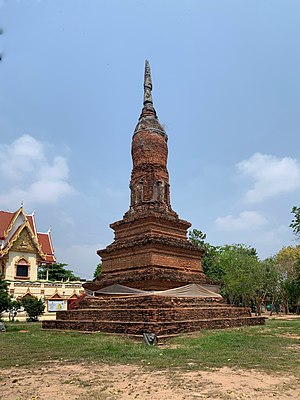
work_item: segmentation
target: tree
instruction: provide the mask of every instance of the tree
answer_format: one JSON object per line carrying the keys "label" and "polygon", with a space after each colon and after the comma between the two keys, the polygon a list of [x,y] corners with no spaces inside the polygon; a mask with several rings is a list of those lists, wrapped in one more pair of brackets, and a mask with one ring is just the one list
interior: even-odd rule
{"label": "tree", "polygon": [[228,303],[244,306],[250,306],[252,301],[254,301],[256,291],[255,284],[257,277],[257,272],[259,261],[255,249],[241,244],[236,244],[232,245],[226,245],[219,248],[219,253],[216,259],[219,265],[219,269],[223,271],[221,294],[230,302]]}
{"label": "tree", "polygon": [[222,291],[224,296],[233,304],[245,306],[254,306],[256,314],[261,315],[261,307],[268,297],[273,304],[278,300],[279,288],[279,284],[278,280],[279,276],[273,256],[262,261],[258,259],[256,249],[242,244],[235,245],[228,245],[221,247],[219,262],[222,266],[224,273]]}
{"label": "tree", "polygon": [[295,298],[294,299],[294,304],[296,305],[297,303],[297,307],[299,307],[300,295],[300,259],[298,259],[295,267],[296,271],[296,275],[294,279],[294,294]]}
{"label": "tree", "polygon": [[297,300],[298,286],[299,266],[298,268],[300,257],[300,245],[294,247],[292,246],[284,247],[279,251],[275,257],[276,264],[279,275],[280,292],[282,304],[286,313],[290,312],[289,311],[289,306],[294,304]]}
{"label": "tree", "polygon": [[43,301],[34,296],[25,296],[21,301],[21,303],[28,316],[27,320],[30,321],[37,321],[39,316],[43,314],[44,313],[45,305]]}
{"label": "tree", "polygon": [[21,305],[20,301],[16,300],[11,300],[11,302],[8,308],[9,314],[9,320],[14,321],[14,320],[17,315],[18,310],[20,309]]}
{"label": "tree", "polygon": [[[206,234],[196,229],[189,232],[189,240],[200,249],[204,250],[204,254],[202,257],[202,263],[203,271],[213,282],[221,284],[221,293],[228,302],[236,305],[245,306],[252,306],[260,316],[262,303],[271,302],[271,314],[276,304],[278,307],[282,305],[287,313],[290,306],[298,304],[300,297],[300,245],[294,247],[290,246],[282,248],[275,257],[270,257],[262,261],[258,259],[256,249],[242,244],[238,244],[219,246],[213,246],[206,242]],[[300,222],[300,208],[294,209],[294,212],[299,212],[298,217]],[[295,219],[292,223],[297,223]]]}
{"label": "tree", "polygon": [[97,266],[94,272],[93,278],[95,279],[96,278],[102,273],[102,263],[100,262]]}
{"label": "tree", "polygon": [[205,242],[206,234],[199,230],[194,229],[189,232],[189,238],[190,242],[200,249],[205,251],[202,257],[202,267],[203,271],[213,282],[218,283],[222,282],[223,271],[217,261],[218,253],[220,248],[215,246],[209,244],[209,243]]}
{"label": "tree", "polygon": [[48,271],[48,280],[51,281],[76,281],[80,280],[80,278],[74,275],[72,270],[65,269],[66,265],[68,264],[56,263],[55,264],[49,265],[42,265],[39,267],[38,276],[39,279],[47,279],[47,269]]}
{"label": "tree", "polygon": [[11,298],[8,293],[8,286],[6,282],[0,278],[0,320],[3,312],[8,310],[11,303]]}
{"label": "tree", "polygon": [[206,250],[207,244],[205,243],[206,235],[206,234],[199,230],[195,229],[189,231],[188,236],[189,236],[189,240],[196,246],[201,249]]}
{"label": "tree", "polygon": [[295,267],[296,267],[297,262],[300,258],[300,245],[296,245],[298,246],[292,246],[282,247],[282,249],[276,254],[275,259],[279,272],[287,279],[292,279],[295,277],[296,273]]}
{"label": "tree", "polygon": [[300,238],[300,207],[294,206],[291,211],[294,215],[294,219],[293,217],[291,224],[289,225],[292,229],[295,235],[299,238]]}
{"label": "tree", "polygon": [[270,257],[262,261],[259,261],[255,268],[253,272],[253,281],[255,297],[255,307],[257,315],[261,315],[261,306],[268,298],[271,303],[271,314],[273,309],[275,302],[278,302],[279,296],[279,275],[276,266],[274,257]]}

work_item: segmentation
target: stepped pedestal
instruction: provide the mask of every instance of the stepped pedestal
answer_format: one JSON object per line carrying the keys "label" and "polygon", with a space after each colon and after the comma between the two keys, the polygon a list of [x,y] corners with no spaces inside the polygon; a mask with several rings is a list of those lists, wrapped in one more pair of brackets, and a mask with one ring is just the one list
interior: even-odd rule
{"label": "stepped pedestal", "polygon": [[264,317],[251,317],[250,309],[234,307],[223,302],[212,299],[165,297],[153,295],[149,296],[137,296],[115,297],[108,296],[94,297],[86,297],[80,304],[78,309],[58,312],[56,321],[43,321],[43,329],[57,329],[87,331],[95,331],[140,336],[145,332],[155,333],[158,337],[169,336],[185,332],[190,332],[204,329],[225,328],[252,325],[264,324]]}

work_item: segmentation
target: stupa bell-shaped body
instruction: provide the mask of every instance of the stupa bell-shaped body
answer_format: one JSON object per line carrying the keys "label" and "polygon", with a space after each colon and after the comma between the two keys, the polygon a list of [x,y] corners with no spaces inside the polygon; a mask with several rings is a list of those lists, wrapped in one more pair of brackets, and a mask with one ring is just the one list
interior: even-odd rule
{"label": "stupa bell-shaped body", "polygon": [[171,208],[170,201],[170,193],[169,176],[167,168],[168,147],[167,144],[168,137],[160,123],[153,105],[152,96],[152,82],[149,62],[147,60],[145,66],[144,91],[144,105],[137,125],[135,129],[132,141],[132,153],[133,167],[130,185],[131,192],[130,211],[137,212],[148,209],[164,210],[174,214]]}

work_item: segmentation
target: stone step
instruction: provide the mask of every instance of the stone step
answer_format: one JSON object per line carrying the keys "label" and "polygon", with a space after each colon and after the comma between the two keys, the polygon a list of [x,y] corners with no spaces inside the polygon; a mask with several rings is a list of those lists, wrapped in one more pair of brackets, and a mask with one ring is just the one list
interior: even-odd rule
{"label": "stone step", "polygon": [[184,308],[166,308],[162,309],[152,308],[143,309],[145,308],[131,309],[124,308],[110,309],[79,309],[57,312],[56,319],[59,320],[86,320],[97,321],[102,320],[123,321],[144,321],[148,322],[155,321],[177,321],[189,319],[193,320],[201,318],[226,318],[246,316],[245,317],[251,316],[250,309],[223,307],[214,308],[204,307],[200,308],[188,307]]}
{"label": "stone step", "polygon": [[90,297],[83,300],[79,307],[104,308],[113,308],[126,306],[126,308],[135,308],[142,307],[146,308],[158,306],[161,307],[174,307],[178,306],[183,307],[196,307],[203,306],[216,307],[220,307],[220,305],[225,305],[228,307],[235,307],[228,304],[223,301],[218,301],[205,299],[193,298],[174,298],[158,296],[141,296],[139,297],[128,297],[124,298],[118,297],[110,297],[98,298]]}
{"label": "stone step", "polygon": [[86,331],[93,332],[118,333],[132,335],[141,335],[145,332],[152,332],[159,336],[165,336],[187,332],[191,332],[203,329],[219,329],[233,327],[258,325],[262,325],[266,322],[264,317],[237,317],[235,318],[224,318],[202,319],[194,320],[172,321],[155,322],[133,321],[118,321],[104,320],[100,321],[82,320],[61,320],[43,321],[42,324],[43,329],[76,330],[86,332]]}
{"label": "stone step", "polygon": [[[155,308],[155,304],[151,303],[146,305],[145,303],[128,304],[124,303],[100,303],[88,304],[84,303],[80,304],[79,308],[89,308],[95,310],[100,308],[104,310],[105,309],[120,309],[124,308],[128,309],[145,308]],[[231,304],[222,303],[214,304],[205,303],[199,304],[184,303],[180,304],[169,304],[159,303],[159,307],[167,309],[168,308],[179,308],[183,307],[196,308],[221,308],[219,307],[234,308]]]}
{"label": "stone step", "polygon": [[[125,304],[107,304],[101,303],[99,304],[93,304],[88,306],[85,304],[79,306],[79,308],[83,308],[100,309],[98,308],[105,309],[109,309],[113,308],[115,309],[120,308],[124,308]],[[179,306],[184,307],[191,307],[196,308],[200,307],[219,308],[220,304],[187,304],[183,303],[183,304]],[[134,309],[138,307],[143,308],[149,308],[144,306],[146,305],[142,303],[140,304],[130,304],[126,305],[126,308],[134,308]],[[180,307],[177,305],[173,305],[169,304],[171,305],[163,305],[164,308],[169,308]],[[233,305],[229,305],[225,304],[227,305],[221,305],[221,306],[225,306],[228,308],[235,308],[231,306]]]}

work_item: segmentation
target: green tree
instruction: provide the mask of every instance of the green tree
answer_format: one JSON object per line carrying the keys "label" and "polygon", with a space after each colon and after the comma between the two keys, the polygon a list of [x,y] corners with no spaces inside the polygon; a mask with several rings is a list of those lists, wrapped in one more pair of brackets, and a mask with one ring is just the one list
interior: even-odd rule
{"label": "green tree", "polygon": [[276,264],[279,271],[286,279],[292,279],[295,277],[296,273],[295,267],[296,267],[297,262],[300,258],[300,245],[296,245],[298,246],[292,246],[282,247],[282,249],[276,254],[275,259]]}
{"label": "green tree", "polygon": [[28,316],[27,319],[29,321],[37,321],[39,316],[43,314],[44,313],[45,305],[43,301],[34,296],[25,296],[21,301],[21,303]]}
{"label": "green tree", "polygon": [[255,298],[254,299],[256,312],[259,316],[261,313],[261,307],[264,302],[268,299],[271,303],[271,312],[272,312],[275,302],[278,302],[279,296],[279,274],[276,266],[274,257],[270,257],[262,261],[260,261],[255,265],[254,263],[254,268],[252,277],[253,281],[254,291]]}
{"label": "green tree", "polygon": [[97,278],[102,272],[102,263],[100,262],[97,266],[94,272],[93,278]]}
{"label": "green tree", "polygon": [[218,283],[222,282],[222,280],[224,273],[217,260],[220,248],[212,245],[206,242],[206,234],[199,230],[195,229],[189,231],[189,241],[200,249],[205,251],[202,257],[202,267],[203,271],[213,282]]}
{"label": "green tree", "polygon": [[299,238],[300,238],[300,207],[294,206],[291,211],[294,215],[294,219],[293,217],[291,224],[289,225],[292,229],[295,235]]}
{"label": "green tree", "polygon": [[47,269],[48,271],[48,280],[51,281],[77,281],[81,279],[79,277],[74,275],[72,270],[69,270],[65,268],[67,264],[60,263],[56,263],[48,266],[46,265],[42,265],[39,267],[38,274],[38,278],[41,279],[46,279],[47,277]]}
{"label": "green tree", "polygon": [[279,275],[280,293],[281,298],[281,302],[284,308],[286,314],[289,312],[290,305],[297,303],[298,292],[300,284],[299,270],[300,250],[300,245],[294,247],[292,246],[284,247],[279,251],[275,257],[275,260]]}
{"label": "green tree", "polygon": [[221,291],[222,295],[232,304],[244,306],[250,306],[252,301],[255,299],[255,287],[256,271],[258,267],[259,260],[256,254],[256,250],[242,244],[236,244],[232,245],[227,245],[220,247],[219,254],[217,260],[219,267],[223,272],[222,286]]}
{"label": "green tree", "polygon": [[[203,271],[213,282],[221,284],[221,293],[225,299],[229,302],[236,305],[249,306],[255,307],[256,313],[261,314],[261,305],[267,301],[271,302],[271,313],[274,308],[275,304],[287,304],[297,297],[297,292],[295,264],[300,257],[300,246],[284,248],[275,257],[271,257],[261,261],[258,258],[256,249],[252,247],[241,244],[218,246],[213,246],[206,242],[206,235],[198,230],[195,229],[189,232],[189,240],[199,248],[205,251],[202,260]],[[286,281],[287,276],[291,277],[292,281]]]}
{"label": "green tree", "polygon": [[286,278],[282,275],[281,284],[281,293],[283,301],[283,305],[285,310],[285,313],[288,314],[291,306],[295,306],[299,302],[300,298],[300,259],[299,259],[295,262],[294,271],[294,272],[292,276]]}
{"label": "green tree", "polygon": [[294,279],[295,291],[294,289],[295,298],[294,302],[298,304],[299,304],[300,298],[300,259],[298,259],[295,267],[296,271],[296,275]]}
{"label": "green tree", "polygon": [[5,281],[0,278],[0,320],[3,312],[8,310],[11,303],[11,298],[8,293],[8,285]]}
{"label": "green tree", "polygon": [[17,315],[18,310],[20,309],[21,305],[20,301],[16,300],[11,300],[11,302],[8,308],[9,316],[9,320],[14,321],[14,320]]}
{"label": "green tree", "polygon": [[206,237],[206,234],[201,231],[196,229],[192,229],[188,234],[190,242],[191,242],[196,246],[201,249],[206,250],[207,244],[205,241]]}
{"label": "green tree", "polygon": [[203,272],[210,278],[212,282],[220,284],[224,283],[223,282],[225,272],[223,267],[221,263],[219,262],[219,258],[221,250],[221,247],[208,244],[204,255],[203,254],[202,262]]}

